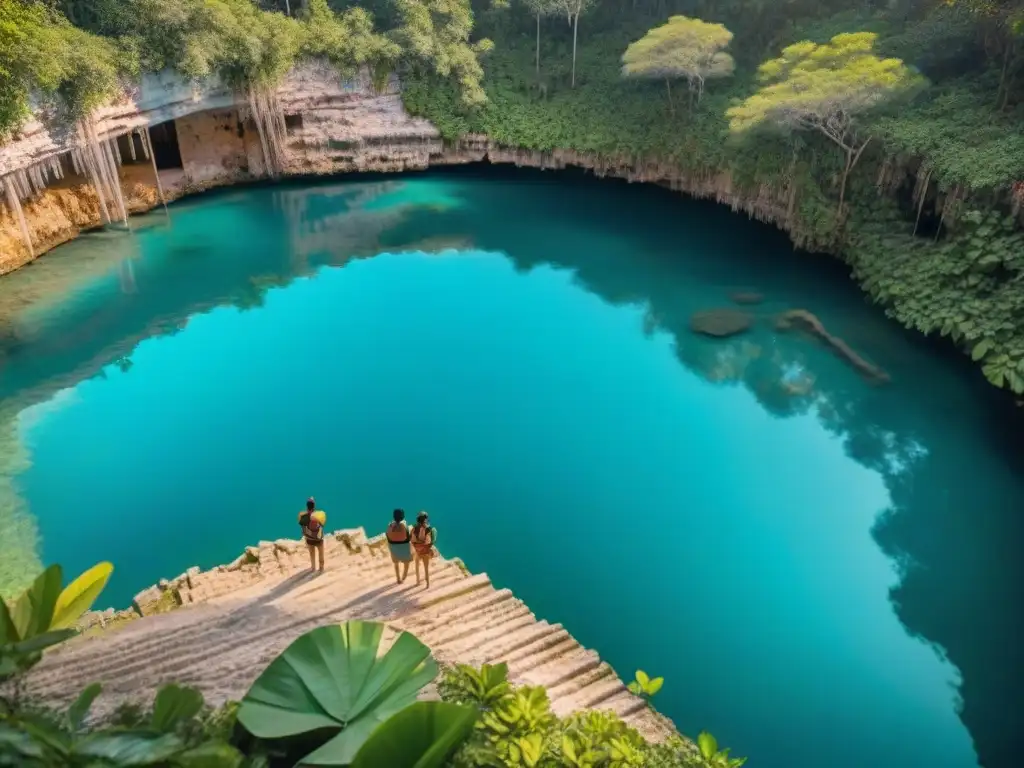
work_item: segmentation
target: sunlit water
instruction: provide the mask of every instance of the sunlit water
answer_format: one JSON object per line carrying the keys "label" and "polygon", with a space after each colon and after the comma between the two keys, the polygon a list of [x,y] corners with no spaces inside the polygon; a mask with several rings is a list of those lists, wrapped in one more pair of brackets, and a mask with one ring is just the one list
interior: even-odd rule
{"label": "sunlit water", "polygon": [[[431,510],[443,550],[514,591],[542,618],[559,622],[628,677],[638,667],[667,678],[656,703],[687,734],[709,729],[757,768],[1007,767],[1020,765],[1023,484],[1001,431],[1017,423],[971,368],[887,323],[827,258],[792,254],[779,234],[723,211],[654,189],[556,176],[452,174],[239,190],[193,200],[142,220],[136,235],[93,234],[0,281],[2,461],[1,558],[27,572],[41,559],[77,571],[106,558],[118,569],[106,597],[118,606],[161,577],[231,560],[247,543],[296,535],[295,512],[310,493],[327,509],[330,526],[381,530],[394,506]],[[774,331],[773,314],[804,307],[893,376],[890,385],[872,386],[811,338]],[[723,342],[697,338],[687,328],[692,311],[726,305],[736,289],[756,289],[766,295],[752,332]]]}

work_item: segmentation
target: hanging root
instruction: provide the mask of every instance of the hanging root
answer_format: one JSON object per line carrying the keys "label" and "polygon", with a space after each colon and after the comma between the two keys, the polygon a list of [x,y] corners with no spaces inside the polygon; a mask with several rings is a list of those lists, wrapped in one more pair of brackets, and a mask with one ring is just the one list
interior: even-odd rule
{"label": "hanging root", "polygon": [[255,125],[259,137],[264,158],[265,171],[268,176],[275,177],[283,170],[286,163],[286,129],[283,112],[272,90],[263,88],[250,88],[247,94],[248,109]]}
{"label": "hanging root", "polygon": [[21,198],[16,190],[12,175],[4,177],[3,182],[7,204],[18,222],[24,244],[30,257],[34,257],[34,251],[29,229],[24,214],[21,204]]}

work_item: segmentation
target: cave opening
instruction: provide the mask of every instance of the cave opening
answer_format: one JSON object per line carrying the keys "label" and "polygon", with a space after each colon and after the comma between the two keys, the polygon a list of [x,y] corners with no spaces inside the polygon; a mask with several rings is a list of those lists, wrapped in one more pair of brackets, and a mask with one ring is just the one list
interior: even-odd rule
{"label": "cave opening", "polygon": [[171,120],[151,127],[150,132],[153,153],[158,170],[183,169],[183,163],[180,151],[175,121]]}

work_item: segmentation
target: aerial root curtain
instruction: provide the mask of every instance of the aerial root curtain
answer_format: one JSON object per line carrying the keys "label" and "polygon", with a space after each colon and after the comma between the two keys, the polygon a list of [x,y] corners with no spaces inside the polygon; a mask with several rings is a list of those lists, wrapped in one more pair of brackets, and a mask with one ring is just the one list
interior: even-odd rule
{"label": "aerial root curtain", "polygon": [[27,167],[9,173],[2,177],[3,195],[2,200],[17,222],[23,242],[30,257],[36,255],[23,207],[23,202],[43,193],[50,182],[62,179],[64,175],[58,156],[52,156]]}
{"label": "aerial root curtain", "polygon": [[253,120],[259,137],[264,160],[266,176],[276,177],[284,168],[286,160],[286,127],[283,112],[273,90],[262,88],[250,88],[246,95],[248,111]]}

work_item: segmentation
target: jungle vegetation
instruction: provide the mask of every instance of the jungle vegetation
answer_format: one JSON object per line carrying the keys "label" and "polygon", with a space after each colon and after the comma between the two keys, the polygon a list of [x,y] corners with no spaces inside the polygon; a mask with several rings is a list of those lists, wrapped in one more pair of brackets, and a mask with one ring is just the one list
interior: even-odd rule
{"label": "jungle vegetation", "polygon": [[[570,149],[651,168],[683,189],[713,186],[724,198],[749,201],[757,214],[787,229],[797,245],[840,255],[870,295],[901,323],[924,333],[948,336],[979,362],[991,383],[1024,395],[1024,0],[877,0],[768,3],[763,0],[300,0],[0,0],[0,138],[17,130],[33,101],[79,118],[111,95],[126,78],[169,67],[195,79],[217,74],[241,91],[273,86],[301,57],[325,57],[345,72],[368,66],[377,76],[398,72],[407,108],[434,121],[448,139],[479,132],[504,145],[531,150]],[[672,96],[675,81],[688,85],[687,109]]]}

